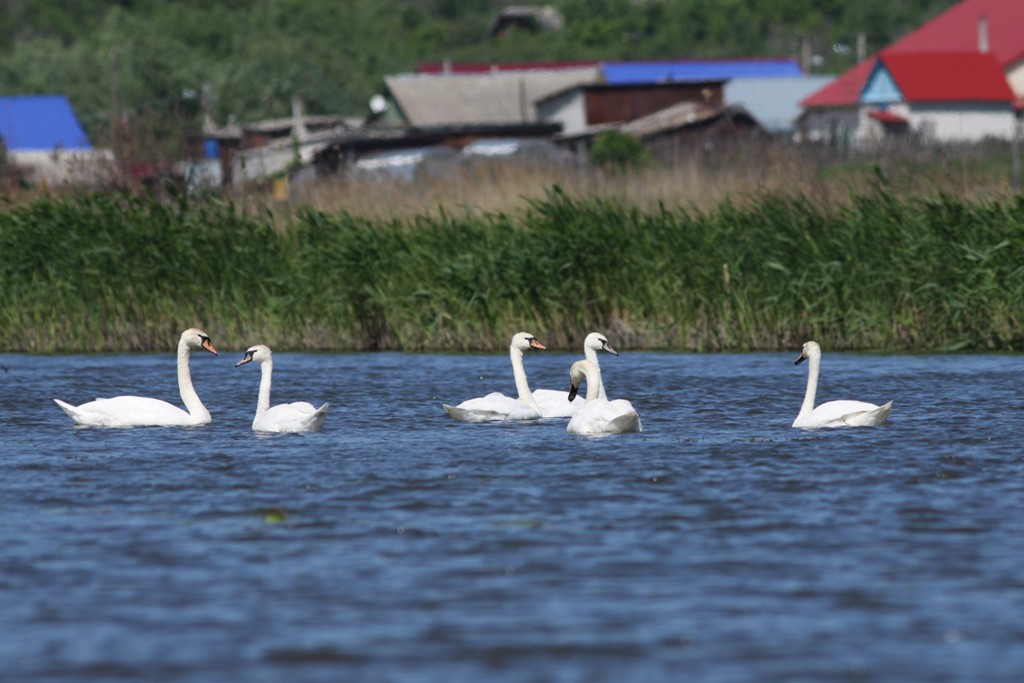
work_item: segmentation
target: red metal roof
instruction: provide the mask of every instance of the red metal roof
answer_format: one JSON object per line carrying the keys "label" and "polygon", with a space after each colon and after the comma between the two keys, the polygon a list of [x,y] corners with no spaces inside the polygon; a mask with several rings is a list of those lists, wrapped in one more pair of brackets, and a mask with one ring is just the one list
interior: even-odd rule
{"label": "red metal roof", "polygon": [[[977,52],[979,45],[979,22],[984,16],[987,27],[989,50],[1004,71],[1024,57],[1024,0],[963,0],[932,20],[893,43],[884,50],[885,54],[923,52]],[[873,56],[848,70],[827,86],[804,99],[801,104],[806,107],[851,106],[855,103],[874,67],[877,56]]]}
{"label": "red metal roof", "polygon": [[816,107],[847,106],[855,104],[868,78],[872,72],[877,61],[877,57],[872,56],[843,73],[830,83],[801,101],[801,105],[805,107]]}
{"label": "red metal roof", "polygon": [[878,109],[868,111],[868,116],[884,123],[897,124],[903,124],[907,123],[907,119],[895,113],[888,110]]}
{"label": "red metal roof", "polygon": [[979,22],[983,16],[987,24],[989,50],[995,57],[1004,70],[1024,57],[1024,3],[1019,0],[964,0],[891,45],[886,51],[919,52],[943,51],[958,52],[979,52]]}
{"label": "red metal roof", "polygon": [[904,98],[908,102],[1012,102],[1015,98],[1002,69],[992,54],[968,53],[909,53],[891,52],[887,50],[880,57],[882,65],[888,70]]}

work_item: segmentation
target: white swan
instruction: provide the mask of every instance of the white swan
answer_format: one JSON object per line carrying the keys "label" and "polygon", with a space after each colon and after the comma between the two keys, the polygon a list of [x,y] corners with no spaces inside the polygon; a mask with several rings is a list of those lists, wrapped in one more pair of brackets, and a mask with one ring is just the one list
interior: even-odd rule
{"label": "white swan", "polygon": [[[540,407],[543,417],[571,417],[582,408],[583,402],[568,401],[564,390],[537,389],[533,393],[534,398]],[[619,356],[618,352],[612,347],[605,336],[596,332],[588,334],[584,342],[584,357],[600,369],[597,351],[604,351]],[[606,398],[603,380],[599,375],[597,382],[599,398]]]}
{"label": "white swan", "polygon": [[805,395],[801,409],[792,427],[808,429],[825,427],[868,426],[880,425],[886,421],[892,406],[892,400],[881,406],[865,402],[849,400],[840,400],[827,402],[815,407],[815,403],[821,356],[821,349],[815,341],[808,341],[803,345],[801,354],[794,363],[799,364],[805,359],[809,361],[808,381]]}
{"label": "white swan", "polygon": [[457,406],[443,404],[444,408],[451,417],[458,420],[473,422],[498,421],[506,420],[513,421],[538,419],[543,415],[531,392],[523,364],[523,352],[531,348],[543,349],[547,348],[528,333],[520,331],[511,338],[510,355],[515,383],[518,393],[518,398],[513,398],[494,391],[486,396],[466,400]]}
{"label": "white swan", "polygon": [[313,431],[318,431],[322,428],[329,403],[324,403],[319,409],[307,402],[294,402],[270,407],[270,399],[273,363],[271,349],[263,344],[250,347],[235,367],[257,360],[261,366],[261,377],[256,414],[252,426],[252,430],[262,432],[291,433]]}
{"label": "white swan", "polygon": [[212,418],[195,391],[192,383],[189,366],[191,349],[202,349],[218,355],[208,336],[200,330],[193,328],[182,332],[177,349],[177,365],[179,392],[187,411],[159,399],[135,396],[122,396],[106,399],[100,398],[76,407],[58,399],[53,399],[75,423],[80,425],[110,427],[157,426],[190,426],[210,423]]}
{"label": "white swan", "polygon": [[587,393],[582,407],[570,420],[567,426],[567,431],[574,434],[587,435],[599,435],[642,431],[642,425],[638,414],[629,401],[622,399],[610,401],[605,397],[598,397],[601,382],[599,366],[588,360],[574,362],[570,369],[570,390],[568,396],[569,402],[574,401],[580,385],[585,379],[587,386]]}

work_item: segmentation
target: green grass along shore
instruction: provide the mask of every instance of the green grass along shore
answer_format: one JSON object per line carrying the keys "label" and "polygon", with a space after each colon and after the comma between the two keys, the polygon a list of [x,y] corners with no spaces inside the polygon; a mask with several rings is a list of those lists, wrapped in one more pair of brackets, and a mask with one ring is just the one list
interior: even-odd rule
{"label": "green grass along shore", "polygon": [[166,202],[110,194],[40,200],[0,206],[0,350],[37,352],[168,351],[185,327],[200,326],[226,349],[263,341],[276,349],[451,351],[504,349],[513,332],[526,328],[552,348],[575,349],[590,330],[604,330],[621,348],[690,351],[793,350],[812,337],[828,349],[1005,351],[1024,349],[1024,197],[978,200],[942,195],[927,198],[899,196],[882,189],[825,207],[804,196],[766,193],[737,204],[726,202],[709,211],[662,207],[651,211],[611,200],[572,198],[556,188],[521,212],[480,215],[444,213],[384,221],[302,209],[286,220],[243,213],[228,203],[213,200]]}

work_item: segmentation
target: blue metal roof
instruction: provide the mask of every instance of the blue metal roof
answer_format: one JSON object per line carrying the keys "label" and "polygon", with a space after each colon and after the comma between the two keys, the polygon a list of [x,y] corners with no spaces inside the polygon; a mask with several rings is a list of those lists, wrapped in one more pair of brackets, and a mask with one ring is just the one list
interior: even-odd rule
{"label": "blue metal roof", "polygon": [[613,85],[648,84],[671,82],[688,82],[723,81],[739,77],[764,77],[799,76],[803,75],[798,61],[786,59],[739,59],[737,60],[689,60],[654,62],[608,62],[601,65],[606,83]]}
{"label": "blue metal roof", "polygon": [[0,135],[8,150],[51,150],[58,148],[69,150],[84,150],[92,148],[90,141],[78,121],[67,98],[61,95],[0,96]]}

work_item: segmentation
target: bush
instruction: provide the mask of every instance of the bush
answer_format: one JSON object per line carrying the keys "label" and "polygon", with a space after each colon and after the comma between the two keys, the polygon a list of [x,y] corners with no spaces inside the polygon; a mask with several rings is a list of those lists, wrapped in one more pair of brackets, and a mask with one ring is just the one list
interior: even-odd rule
{"label": "bush", "polygon": [[590,151],[590,159],[593,164],[618,170],[626,170],[644,167],[652,163],[653,158],[641,140],[616,130],[610,130],[601,133],[596,137]]}

